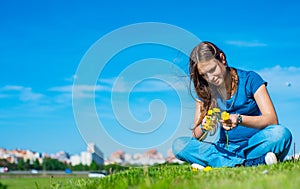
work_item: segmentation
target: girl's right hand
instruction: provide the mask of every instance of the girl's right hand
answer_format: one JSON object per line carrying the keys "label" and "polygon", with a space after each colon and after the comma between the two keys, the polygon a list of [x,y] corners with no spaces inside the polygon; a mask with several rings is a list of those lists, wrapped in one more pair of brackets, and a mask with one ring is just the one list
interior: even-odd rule
{"label": "girl's right hand", "polygon": [[230,114],[230,116],[228,120],[220,120],[220,122],[221,122],[224,129],[228,131],[229,130],[231,130],[237,126],[238,126],[237,119],[238,119],[238,115],[236,114]]}

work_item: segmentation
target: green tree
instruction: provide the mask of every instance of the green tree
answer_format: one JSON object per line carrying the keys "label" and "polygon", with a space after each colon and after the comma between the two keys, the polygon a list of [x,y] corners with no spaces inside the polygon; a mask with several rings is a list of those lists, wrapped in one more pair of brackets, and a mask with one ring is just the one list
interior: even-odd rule
{"label": "green tree", "polygon": [[24,170],[24,165],[25,163],[23,158],[21,158],[18,162],[17,166],[18,170]]}
{"label": "green tree", "polygon": [[85,171],[90,170],[90,167],[88,165],[84,165],[80,163],[80,164],[73,166],[73,170],[80,171]]}
{"label": "green tree", "polygon": [[93,170],[93,171],[101,169],[100,168],[100,166],[94,161],[93,160],[90,166],[89,165],[89,170]]}
{"label": "green tree", "polygon": [[45,170],[65,170],[68,166],[67,164],[59,161],[60,160],[49,158],[44,158],[43,161],[42,165]]}
{"label": "green tree", "polygon": [[8,167],[9,165],[9,163],[7,159],[0,159],[0,167]]}
{"label": "green tree", "polygon": [[30,160],[28,159],[24,162],[23,169],[24,170],[30,170],[32,166],[31,167]]}
{"label": "green tree", "polygon": [[41,170],[42,169],[41,164],[40,164],[38,159],[36,159],[33,163],[32,168],[37,170]]}

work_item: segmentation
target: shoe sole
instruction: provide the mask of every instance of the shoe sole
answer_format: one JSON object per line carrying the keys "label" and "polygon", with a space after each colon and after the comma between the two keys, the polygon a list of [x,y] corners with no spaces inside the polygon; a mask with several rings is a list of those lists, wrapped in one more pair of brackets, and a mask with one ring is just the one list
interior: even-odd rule
{"label": "shoe sole", "polygon": [[272,152],[270,152],[266,154],[265,159],[266,164],[269,165],[276,164],[278,161],[276,155]]}
{"label": "shoe sole", "polygon": [[194,163],[190,166],[192,166],[192,169],[199,170],[203,170],[205,167],[196,163]]}

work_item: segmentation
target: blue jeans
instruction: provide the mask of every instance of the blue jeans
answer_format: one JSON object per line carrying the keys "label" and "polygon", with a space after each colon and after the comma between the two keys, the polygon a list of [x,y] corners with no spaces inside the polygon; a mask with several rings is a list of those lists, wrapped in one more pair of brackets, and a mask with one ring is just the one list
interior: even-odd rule
{"label": "blue jeans", "polygon": [[288,153],[292,142],[292,136],[291,132],[287,128],[280,125],[271,125],[254,134],[252,137],[237,144],[229,142],[228,147],[226,147],[226,144],[219,141],[215,143],[211,143],[199,141],[195,138],[191,137],[182,137],[178,138],[173,142],[172,149],[175,157],[183,161],[191,163],[196,163],[204,166],[221,167],[225,166],[232,167],[243,163],[247,159],[252,159],[260,157],[264,155],[269,152],[275,153],[279,161],[283,161],[283,160]]}

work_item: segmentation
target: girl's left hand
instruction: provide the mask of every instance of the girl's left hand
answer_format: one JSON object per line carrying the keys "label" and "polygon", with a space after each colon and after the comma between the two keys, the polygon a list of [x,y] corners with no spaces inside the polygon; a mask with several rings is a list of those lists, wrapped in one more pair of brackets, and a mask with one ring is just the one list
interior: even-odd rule
{"label": "girl's left hand", "polygon": [[220,120],[221,123],[223,128],[228,131],[229,130],[231,130],[237,126],[238,126],[238,115],[236,114],[230,114],[230,116],[228,120]]}

